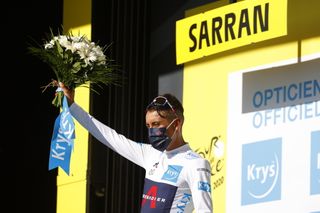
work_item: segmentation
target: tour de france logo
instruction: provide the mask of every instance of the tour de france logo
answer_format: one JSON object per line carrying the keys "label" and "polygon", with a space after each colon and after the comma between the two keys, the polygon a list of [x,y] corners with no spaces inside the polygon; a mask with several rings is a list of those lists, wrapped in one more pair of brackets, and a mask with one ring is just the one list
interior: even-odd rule
{"label": "tour de france logo", "polygon": [[248,144],[244,144],[242,148],[242,170],[241,201],[242,205],[246,205],[264,202],[279,200],[281,199],[281,165],[282,141],[281,137],[276,139],[266,140]]}

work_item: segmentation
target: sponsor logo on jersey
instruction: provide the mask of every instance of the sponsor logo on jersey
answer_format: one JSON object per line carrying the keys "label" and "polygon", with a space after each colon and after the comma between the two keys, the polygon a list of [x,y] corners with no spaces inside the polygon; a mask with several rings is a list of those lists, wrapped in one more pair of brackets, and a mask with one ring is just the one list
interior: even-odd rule
{"label": "sponsor logo on jersey", "polygon": [[202,191],[209,192],[211,192],[211,185],[207,182],[199,181],[198,184],[198,189]]}
{"label": "sponsor logo on jersey", "polygon": [[211,176],[211,171],[209,169],[205,168],[197,168],[197,171],[200,172],[206,172],[210,174]]}
{"label": "sponsor logo on jersey", "polygon": [[242,205],[245,205],[263,202],[279,200],[281,199],[281,168],[282,138],[277,138],[275,139],[267,140],[243,145],[242,156],[242,187],[241,191],[242,195],[241,200]]}
{"label": "sponsor logo on jersey", "polygon": [[147,213],[162,212],[169,212],[172,206],[173,200],[175,196],[177,188],[176,186],[171,185],[163,183],[156,182],[148,179],[146,177],[145,181],[143,193],[142,198],[141,208],[141,212]]}
{"label": "sponsor logo on jersey", "polygon": [[147,190],[146,194],[143,194],[142,199],[143,199],[142,201],[142,205],[143,205],[148,201],[150,201],[150,208],[156,208],[156,203],[158,202],[165,203],[166,199],[162,197],[157,196],[158,188],[158,186],[154,185],[152,185],[148,191]]}
{"label": "sponsor logo on jersey", "polygon": [[311,195],[320,194],[320,131],[315,131],[311,133],[311,164],[310,162],[311,167],[310,169],[311,171],[310,179],[311,177],[310,184],[310,193]]}
{"label": "sponsor logo on jersey", "polygon": [[153,175],[155,171],[158,166],[159,162],[158,162],[154,164],[152,169],[150,169],[148,173],[149,175]]}
{"label": "sponsor logo on jersey", "polygon": [[196,153],[190,152],[187,153],[185,158],[190,160],[199,158],[199,157]]}
{"label": "sponsor logo on jersey", "polygon": [[182,213],[185,211],[185,207],[191,202],[192,196],[192,195],[188,193],[184,193],[182,198],[181,198],[177,204],[177,208],[180,210],[177,212]]}
{"label": "sponsor logo on jersey", "polygon": [[163,180],[165,180],[175,183],[177,182],[178,178],[183,167],[178,165],[168,165],[168,167],[167,171],[163,174],[162,179]]}

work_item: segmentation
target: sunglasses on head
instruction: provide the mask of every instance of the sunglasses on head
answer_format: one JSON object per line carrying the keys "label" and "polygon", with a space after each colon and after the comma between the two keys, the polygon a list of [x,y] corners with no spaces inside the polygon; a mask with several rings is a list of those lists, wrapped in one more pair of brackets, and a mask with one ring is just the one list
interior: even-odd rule
{"label": "sunglasses on head", "polygon": [[161,109],[165,109],[167,108],[172,110],[177,117],[178,117],[176,113],[176,112],[173,107],[167,99],[167,98],[163,96],[159,96],[157,97],[147,106],[147,110],[148,110],[152,107],[159,108],[159,109],[163,108]]}

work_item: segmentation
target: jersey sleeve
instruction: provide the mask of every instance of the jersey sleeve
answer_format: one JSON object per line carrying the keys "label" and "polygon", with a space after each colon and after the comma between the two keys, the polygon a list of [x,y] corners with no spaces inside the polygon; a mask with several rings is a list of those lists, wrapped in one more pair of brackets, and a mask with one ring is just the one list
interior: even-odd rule
{"label": "jersey sleeve", "polygon": [[211,213],[213,212],[211,192],[211,167],[209,163],[206,159],[200,158],[199,158],[192,163],[191,163],[189,168],[188,171],[187,177],[187,181],[191,190],[192,195],[193,199],[194,209],[196,213]]}
{"label": "jersey sleeve", "polygon": [[96,119],[85,111],[78,105],[74,102],[70,107],[70,111],[73,117],[85,128],[99,141],[132,162],[144,168],[145,168],[144,161],[145,156],[148,152],[148,149],[150,149],[150,145],[141,143],[135,142],[118,133],[114,130]]}

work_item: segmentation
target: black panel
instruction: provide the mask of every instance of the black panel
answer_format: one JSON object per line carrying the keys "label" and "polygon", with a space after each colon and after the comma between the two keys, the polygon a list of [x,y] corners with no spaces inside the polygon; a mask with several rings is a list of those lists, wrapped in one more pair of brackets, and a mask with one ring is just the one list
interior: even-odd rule
{"label": "black panel", "polygon": [[33,1],[3,1],[2,6],[1,18],[2,28],[2,42],[1,40],[2,58],[1,79],[3,88],[1,101],[2,109],[2,139],[0,145],[1,179],[1,203],[0,212],[37,212],[56,213],[56,182],[57,170],[48,171],[48,164],[51,138],[54,121],[59,112],[51,103],[54,96],[54,89],[43,93],[40,87],[49,83],[54,75],[48,66],[33,56],[27,54],[27,47],[32,38],[40,43],[51,26],[54,30],[62,25],[62,0],[54,1],[47,1],[35,0]]}
{"label": "black panel", "polygon": [[[100,1],[96,0],[93,4],[92,29],[92,39],[103,45],[112,44],[107,54],[119,65],[123,77],[122,86],[109,86],[101,89],[97,88],[100,94],[92,93],[91,98],[90,112],[98,119],[127,137],[136,141],[145,141],[146,135],[144,116],[144,110],[150,96],[148,92],[149,74],[148,63],[149,38],[147,5],[148,1],[136,0],[131,1],[123,0]],[[144,176],[144,170],[111,150],[94,139],[90,138],[91,142],[89,151],[88,212],[110,212],[114,213],[135,212],[139,212]]]}

